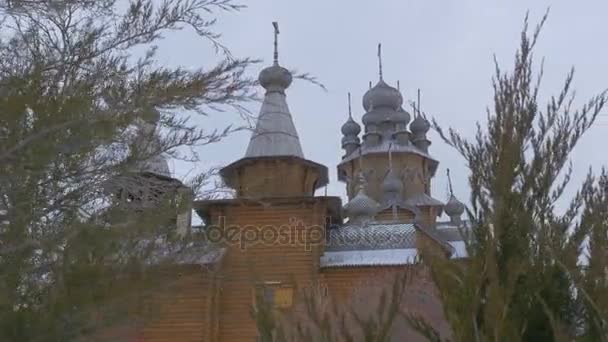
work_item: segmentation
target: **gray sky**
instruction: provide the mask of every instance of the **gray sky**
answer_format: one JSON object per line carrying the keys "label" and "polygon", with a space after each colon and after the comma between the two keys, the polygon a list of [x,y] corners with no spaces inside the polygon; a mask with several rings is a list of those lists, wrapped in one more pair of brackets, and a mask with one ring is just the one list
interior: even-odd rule
{"label": "gray sky", "polygon": [[[442,1],[386,0],[363,1],[329,0],[285,1],[258,0],[245,2],[249,7],[237,14],[221,14],[217,28],[223,35],[222,40],[236,56],[263,58],[265,62],[250,72],[255,75],[272,60],[272,20],[280,23],[280,61],[284,67],[313,74],[329,88],[327,92],[307,82],[295,82],[288,90],[288,100],[306,157],[328,166],[330,175],[328,194],[344,196],[344,185],[336,180],[336,165],[342,156],[340,127],[347,117],[346,92],[352,92],[354,116],[359,121],[363,112],[361,98],[371,80],[375,84],[378,78],[376,50],[379,41],[383,47],[384,79],[394,87],[399,79],[406,100],[413,99],[418,87],[422,92],[422,109],[446,127],[452,127],[471,139],[475,132],[475,122],[485,120],[485,107],[491,103],[491,77],[493,73],[493,53],[505,69],[511,67],[525,13],[529,8],[532,25],[539,21],[547,7],[551,5],[551,12],[536,52],[537,57],[545,57],[545,73],[542,96],[559,92],[564,77],[571,66],[576,66],[574,85],[580,102],[608,87],[608,60],[605,39],[608,35],[608,24],[605,20],[608,7],[607,1],[528,1],[446,0]],[[160,46],[161,63],[191,67],[209,65],[216,59],[209,45],[190,32],[184,31],[168,37]],[[468,171],[463,160],[433,132],[430,153],[440,161],[440,167],[433,185],[433,195],[442,201],[446,195],[445,167],[451,168],[455,191],[462,200],[468,199],[467,180]],[[608,160],[606,151],[608,128],[608,116],[603,116],[577,147],[573,159],[575,170],[573,185],[578,186],[590,165],[597,169]],[[198,150],[205,162],[195,167],[228,163],[244,156],[250,132],[233,135],[223,142]],[[238,117],[230,113],[223,113],[200,120],[201,125],[212,128],[234,120]],[[173,171],[179,176],[186,174],[193,166],[173,162]],[[259,103],[250,108],[257,113]]]}

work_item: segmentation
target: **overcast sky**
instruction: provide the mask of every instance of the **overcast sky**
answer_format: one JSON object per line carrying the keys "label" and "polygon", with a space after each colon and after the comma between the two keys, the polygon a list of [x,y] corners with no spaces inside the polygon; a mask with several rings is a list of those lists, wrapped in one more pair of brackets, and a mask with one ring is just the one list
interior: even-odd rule
{"label": "overcast sky", "polygon": [[[329,195],[344,196],[344,185],[336,180],[336,165],[342,156],[340,127],[347,117],[347,92],[352,92],[354,116],[359,121],[363,113],[361,98],[371,80],[375,84],[378,78],[376,50],[380,41],[383,47],[384,79],[395,87],[398,79],[406,100],[413,99],[418,87],[422,92],[422,109],[446,127],[453,127],[467,137],[474,137],[476,122],[485,120],[485,109],[491,102],[491,77],[493,73],[493,54],[497,56],[500,65],[510,69],[526,10],[530,11],[531,23],[536,23],[550,5],[551,11],[536,52],[538,59],[545,56],[545,73],[542,95],[554,94],[560,90],[564,77],[572,65],[576,67],[574,85],[580,102],[608,87],[608,49],[606,45],[608,4],[605,0],[579,1],[398,0],[351,1],[341,0],[273,1],[272,0],[243,1],[248,7],[239,13],[220,14],[216,29],[223,34],[222,40],[236,56],[261,58],[266,61],[250,72],[255,75],[271,62],[273,37],[271,21],[279,21],[281,32],[279,39],[280,60],[283,67],[313,74],[329,88],[327,92],[304,81],[295,82],[288,90],[288,101],[306,158],[328,166],[330,175]],[[161,63],[194,67],[211,65],[215,60],[211,47],[192,33],[185,31],[171,36],[159,46]],[[433,196],[444,201],[446,195],[445,168],[451,168],[456,194],[464,200],[468,199],[467,177],[468,171],[463,159],[432,132],[430,152],[441,163],[433,184]],[[608,116],[603,116],[576,148],[573,158],[575,169],[574,184],[578,186],[590,165],[597,169],[608,161]],[[250,136],[248,131],[230,137],[221,143],[198,150],[204,162],[196,166],[173,163],[173,171],[179,176],[206,165],[226,164],[243,156]],[[212,128],[237,119],[236,115],[224,113],[201,120],[201,125]],[[250,108],[257,113],[259,103]]]}

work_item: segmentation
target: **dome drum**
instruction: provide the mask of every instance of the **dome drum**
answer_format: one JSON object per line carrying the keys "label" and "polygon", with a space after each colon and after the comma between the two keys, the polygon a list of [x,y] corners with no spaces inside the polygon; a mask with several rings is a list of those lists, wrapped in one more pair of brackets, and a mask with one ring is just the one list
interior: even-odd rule
{"label": "dome drum", "polygon": [[375,133],[379,132],[378,127],[378,125],[374,124],[367,124],[369,125],[365,125],[365,132],[368,133]]}
{"label": "dome drum", "polygon": [[408,145],[410,142],[410,133],[406,130],[398,130],[392,134],[393,141],[394,141],[399,145],[403,145],[401,146]]}
{"label": "dome drum", "polygon": [[366,133],[363,137],[365,146],[370,147],[378,146],[382,141],[382,134],[381,134],[377,132],[373,131]]}
{"label": "dome drum", "polygon": [[345,151],[345,155],[342,157],[344,158],[348,156],[352,153],[358,148],[360,147],[360,139],[356,136],[344,136],[342,139],[342,147]]}
{"label": "dome drum", "polygon": [[418,138],[413,141],[415,142],[413,142],[416,147],[426,153],[428,153],[428,149],[431,144],[431,142],[427,139],[424,137],[422,138]]}
{"label": "dome drum", "polygon": [[356,136],[344,136],[341,141],[343,149],[345,146],[352,145],[357,145],[357,147],[360,143],[360,139]]}
{"label": "dome drum", "polygon": [[372,124],[381,124],[382,122],[403,123],[407,124],[407,117],[405,117],[397,111],[393,109],[382,108],[378,108],[370,111],[363,115],[362,121],[365,126]]}
{"label": "dome drum", "polygon": [[396,125],[394,122],[387,120],[380,122],[380,129],[382,132],[389,133],[395,131]]}

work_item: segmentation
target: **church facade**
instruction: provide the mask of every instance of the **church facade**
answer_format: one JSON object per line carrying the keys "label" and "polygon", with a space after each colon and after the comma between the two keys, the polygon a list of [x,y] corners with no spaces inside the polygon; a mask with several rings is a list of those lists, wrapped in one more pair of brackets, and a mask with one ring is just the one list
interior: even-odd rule
{"label": "church facade", "polygon": [[[338,179],[345,184],[348,201],[343,205],[340,197],[316,196],[314,192],[328,183],[328,167],[305,158],[287,101],[287,91],[292,81],[291,73],[279,64],[275,31],[275,48],[274,63],[260,72],[259,81],[265,92],[256,126],[243,157],[221,169],[221,178],[236,192],[233,199],[194,201],[193,208],[205,223],[204,230],[211,245],[196,257],[175,266],[175,283],[158,316],[141,327],[139,338],[145,341],[254,341],[259,337],[252,311],[261,299],[281,313],[302,310],[302,290],[317,286],[323,289],[319,293],[338,303],[348,303],[365,287],[387,274],[399,272],[409,267],[423,267],[414,263],[422,248],[430,248],[448,258],[457,259],[466,257],[464,243],[459,233],[464,206],[452,194],[445,203],[431,196],[431,183],[440,163],[431,155],[428,134],[431,125],[415,106],[412,114],[404,109],[404,99],[399,89],[384,82],[381,63],[378,82],[365,93],[362,100],[364,113],[361,125],[353,119],[349,103],[348,118],[341,128],[343,155],[337,167]],[[445,334],[449,334],[440,303],[435,296],[431,280],[421,272],[405,304],[407,310],[418,310]],[[424,340],[407,327],[401,327],[401,340]],[[451,219],[447,222],[437,221],[443,212]]]}

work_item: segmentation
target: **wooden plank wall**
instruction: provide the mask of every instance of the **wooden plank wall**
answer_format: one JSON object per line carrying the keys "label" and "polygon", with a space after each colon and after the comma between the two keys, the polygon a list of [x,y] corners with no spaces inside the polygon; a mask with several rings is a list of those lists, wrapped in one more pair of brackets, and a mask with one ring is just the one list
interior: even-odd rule
{"label": "wooden plank wall", "polygon": [[290,237],[293,241],[278,241],[261,243],[239,246],[238,242],[227,243],[228,251],[223,259],[222,287],[220,291],[219,340],[223,342],[240,341],[254,341],[257,337],[257,330],[251,314],[251,305],[253,301],[253,290],[257,282],[280,282],[294,286],[295,291],[312,283],[318,276],[319,256],[324,244],[324,240],[321,235],[321,244],[312,245],[308,250],[301,240],[293,240],[298,235],[309,232],[316,226],[318,230],[324,228],[326,207],[324,200],[313,200],[293,203],[274,203],[254,205],[240,205],[226,206],[215,211],[212,215],[218,224],[220,215],[225,218],[225,227],[240,227],[246,230],[255,227],[267,227],[263,230],[270,235],[273,228]]}

